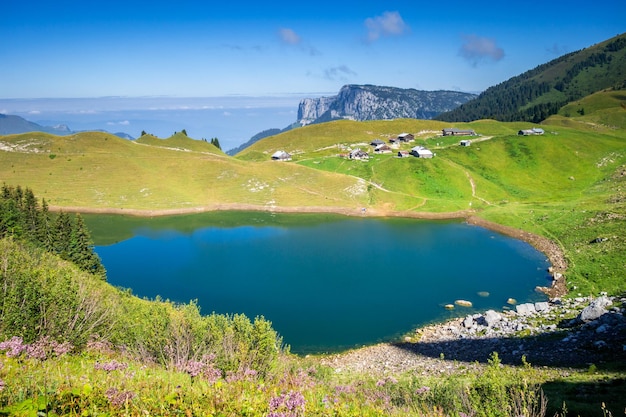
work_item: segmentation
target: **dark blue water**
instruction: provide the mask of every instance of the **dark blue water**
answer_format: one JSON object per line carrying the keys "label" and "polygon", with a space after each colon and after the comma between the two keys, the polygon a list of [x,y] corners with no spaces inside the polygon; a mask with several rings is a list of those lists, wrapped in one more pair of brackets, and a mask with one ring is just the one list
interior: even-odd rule
{"label": "dark blue water", "polygon": [[[544,296],[535,291],[536,286],[549,284],[546,257],[527,244],[478,227],[456,222],[431,222],[402,219],[385,220],[365,219],[347,219],[312,225],[211,227],[199,228],[190,234],[171,230],[136,229],[133,237],[113,245],[95,247],[108,272],[108,279],[111,284],[129,288],[138,296],[154,298],[158,295],[179,303],[197,299],[203,313],[243,313],[251,318],[262,315],[269,320],[295,353],[332,351],[394,339],[423,324],[488,308],[502,309],[509,297],[521,302],[543,300]],[[470,300],[474,309],[458,307],[449,312],[443,306],[458,299]]]}

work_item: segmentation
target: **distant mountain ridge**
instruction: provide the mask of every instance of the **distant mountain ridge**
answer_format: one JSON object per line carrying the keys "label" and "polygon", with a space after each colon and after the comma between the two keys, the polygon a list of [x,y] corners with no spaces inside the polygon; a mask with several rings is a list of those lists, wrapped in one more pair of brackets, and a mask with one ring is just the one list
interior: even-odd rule
{"label": "distant mountain ridge", "polygon": [[[28,132],[43,132],[61,136],[70,135],[78,132],[70,129],[67,125],[63,124],[52,126],[44,126],[34,122],[29,121],[19,116],[0,114],[0,136],[4,135],[25,133]],[[99,129],[92,130],[109,133],[124,139],[133,140],[134,138],[130,135],[124,132],[118,132],[114,133]]]}
{"label": "distant mountain ridge", "polygon": [[318,123],[341,119],[347,119],[359,121],[372,120],[383,120],[404,118],[425,119],[431,119],[440,114],[451,110],[477,97],[475,94],[462,92],[441,90],[435,91],[426,91],[383,86],[365,85],[344,85],[336,96],[304,99],[299,103],[297,122],[302,126],[312,123]]}
{"label": "distant mountain ridge", "polygon": [[58,135],[67,135],[73,133],[67,125],[43,126],[25,119],[19,116],[0,114],[0,135],[16,134],[33,131],[37,131],[55,134]]}
{"label": "distant mountain ridge", "polygon": [[487,89],[476,98],[448,112],[438,115],[434,119],[449,122],[468,122],[481,119],[492,119],[500,121],[527,121],[537,123],[556,113],[566,104],[580,99],[593,93],[607,89],[620,90],[626,89],[626,34],[622,34],[581,50],[567,54]]}

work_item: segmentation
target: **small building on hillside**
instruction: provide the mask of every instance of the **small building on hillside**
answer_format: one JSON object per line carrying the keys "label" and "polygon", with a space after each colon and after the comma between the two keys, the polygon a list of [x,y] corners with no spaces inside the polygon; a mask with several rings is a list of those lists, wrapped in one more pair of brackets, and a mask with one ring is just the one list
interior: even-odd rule
{"label": "small building on hillside", "polygon": [[390,146],[388,145],[383,143],[375,147],[374,152],[378,154],[392,153],[392,150]]}
{"label": "small building on hillside", "polygon": [[524,135],[522,136],[531,135],[542,135],[544,134],[544,130],[540,128],[531,128],[533,129],[528,129],[520,130],[518,133],[518,135]]}
{"label": "small building on hillside", "polygon": [[416,157],[421,158],[433,158],[434,155],[433,155],[432,151],[420,146],[415,147],[411,149],[411,154]]}
{"label": "small building on hillside", "polygon": [[369,159],[369,154],[359,148],[356,148],[349,153],[349,158],[355,160],[365,160]]}
{"label": "small building on hillside", "polygon": [[375,139],[370,142],[370,145],[375,147],[379,145],[381,145],[385,143],[383,140],[379,139]]}
{"label": "small building on hillside", "polygon": [[471,141],[469,140],[461,140],[459,144],[461,145],[459,146],[469,147],[471,145]]}
{"label": "small building on hillside", "polygon": [[275,152],[271,157],[272,160],[279,161],[288,161],[292,160],[292,156],[288,153],[282,150]]}
{"label": "small building on hillside", "polygon": [[414,135],[409,133],[402,133],[397,136],[397,140],[398,140],[401,142],[409,143],[414,141]]}
{"label": "small building on hillside", "polygon": [[410,155],[409,151],[403,150],[399,151],[398,150],[397,157],[402,158],[406,158],[410,156]]}
{"label": "small building on hillside", "polygon": [[470,129],[466,130],[455,128],[444,128],[442,131],[442,135],[445,136],[476,136],[476,135],[475,131]]}

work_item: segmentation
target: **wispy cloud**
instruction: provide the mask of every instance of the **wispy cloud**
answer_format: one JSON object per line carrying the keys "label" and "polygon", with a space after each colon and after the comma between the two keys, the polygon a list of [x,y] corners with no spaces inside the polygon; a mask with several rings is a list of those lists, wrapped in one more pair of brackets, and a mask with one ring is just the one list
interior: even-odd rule
{"label": "wispy cloud", "polygon": [[347,82],[351,76],[355,76],[358,74],[345,65],[334,67],[329,68],[324,71],[324,78],[332,81],[336,81]]}
{"label": "wispy cloud", "polygon": [[560,56],[566,54],[568,50],[568,48],[564,46],[559,45],[555,43],[550,47],[546,48],[546,51],[551,55],[556,56]]}
{"label": "wispy cloud", "polygon": [[116,122],[107,122],[107,125],[112,126],[118,126],[116,125],[124,126],[128,126],[131,124],[130,121],[126,120],[122,121]]}
{"label": "wispy cloud", "polygon": [[292,45],[297,45],[301,42],[301,38],[294,30],[287,28],[281,28],[279,31],[279,35],[282,41],[287,44]]}
{"label": "wispy cloud", "polygon": [[395,11],[391,12],[386,10],[382,15],[366,19],[364,23],[367,29],[367,34],[366,41],[369,43],[376,41],[381,37],[398,36],[408,33],[411,29],[403,20],[399,12]]}
{"label": "wispy cloud", "polygon": [[293,29],[287,28],[281,28],[278,32],[279,37],[282,43],[289,46],[293,46],[306,53],[312,56],[316,56],[321,55],[321,52],[307,42],[302,40],[302,39]]}
{"label": "wispy cloud", "polygon": [[463,35],[464,41],[459,52],[460,55],[475,67],[481,62],[489,59],[497,62],[504,57],[504,50],[496,45],[496,41],[490,38],[482,37],[473,34],[471,35]]}

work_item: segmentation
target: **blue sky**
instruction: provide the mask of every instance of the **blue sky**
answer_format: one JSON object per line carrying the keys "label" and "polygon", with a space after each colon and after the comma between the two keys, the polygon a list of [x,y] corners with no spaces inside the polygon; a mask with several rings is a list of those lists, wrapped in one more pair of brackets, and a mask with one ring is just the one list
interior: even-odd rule
{"label": "blue sky", "polygon": [[83,1],[29,1],[7,0],[0,10],[0,98],[139,96],[205,97],[209,96],[335,93],[344,83],[371,84],[428,90],[444,89],[477,92],[566,53],[586,47],[621,33],[626,29],[626,2],[621,0],[600,1],[460,1],[428,2],[410,1],[360,2],[319,0],[311,2],[293,1],[284,3],[227,1],[217,5],[209,1]]}

